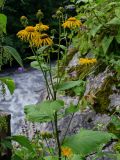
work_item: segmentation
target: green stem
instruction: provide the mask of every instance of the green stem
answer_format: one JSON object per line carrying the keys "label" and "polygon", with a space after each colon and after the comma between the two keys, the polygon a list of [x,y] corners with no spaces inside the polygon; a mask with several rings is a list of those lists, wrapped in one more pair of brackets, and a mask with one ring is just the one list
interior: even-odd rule
{"label": "green stem", "polygon": [[50,88],[49,85],[46,74],[43,69],[39,60],[39,57],[38,56],[32,47],[31,48],[33,53],[36,58],[41,70],[44,77],[44,78],[46,85],[47,90],[49,99],[50,99],[50,95],[49,97],[50,94],[53,100],[53,96]]}
{"label": "green stem", "polygon": [[59,37],[58,50],[58,56],[57,69],[57,73],[58,71],[57,76],[57,85],[59,82],[59,67],[60,63],[59,65],[60,53],[60,45],[61,37],[60,39],[61,31],[61,25],[60,21],[61,22],[59,17]]}
{"label": "green stem", "polygon": [[[70,126],[72,121],[75,114],[76,113],[72,113],[72,116],[71,117],[68,125],[65,133],[62,140],[61,144],[63,144],[63,143],[65,139]],[[80,101],[80,97],[79,97],[76,107],[78,107],[79,101]]]}
{"label": "green stem", "polygon": [[55,127],[56,137],[58,150],[58,160],[61,160],[61,146],[60,142],[59,137],[58,125],[57,112],[55,112],[54,119],[55,123]]}
{"label": "green stem", "polygon": [[54,100],[56,100],[56,93],[53,81],[52,74],[52,69],[51,65],[50,54],[49,56],[49,64],[50,68],[49,73],[52,87],[53,92]]}

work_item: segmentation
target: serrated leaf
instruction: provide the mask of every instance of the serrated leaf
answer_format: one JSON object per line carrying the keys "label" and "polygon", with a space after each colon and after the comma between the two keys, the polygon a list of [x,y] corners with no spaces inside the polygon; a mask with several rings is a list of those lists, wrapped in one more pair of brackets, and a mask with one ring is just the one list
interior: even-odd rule
{"label": "serrated leaf", "polygon": [[27,137],[20,135],[16,135],[18,136],[12,136],[11,139],[12,140],[17,142],[23,147],[27,148],[30,152],[34,152],[34,150],[32,146],[30,141],[29,141]]}
{"label": "serrated leaf", "polygon": [[64,107],[64,102],[61,100],[57,100],[55,101],[46,101],[39,103],[35,105],[31,105],[25,106],[25,110],[26,116],[29,121],[36,122],[47,122],[53,120],[54,117],[53,116],[55,112],[57,112]]}
{"label": "serrated leaf", "polygon": [[1,32],[6,33],[6,29],[7,19],[6,15],[2,14],[0,14],[0,31],[3,31]]}
{"label": "serrated leaf", "polygon": [[113,40],[114,37],[112,36],[109,37],[105,36],[102,41],[102,46],[104,53],[105,54],[106,54],[108,50],[110,45]]}
{"label": "serrated leaf", "polygon": [[115,138],[117,137],[112,134],[107,132],[98,131],[86,130],[79,130],[81,131],[77,134],[66,138],[63,144],[63,146],[65,146],[71,148],[74,154],[79,154],[85,156],[93,152],[97,151],[98,147],[101,145],[106,143],[112,139],[110,138]]}
{"label": "serrated leaf", "polygon": [[6,84],[6,85],[8,88],[11,94],[13,94],[15,89],[15,84],[13,79],[8,77],[2,77],[1,79],[0,77],[0,81],[5,84]]}
{"label": "serrated leaf", "polygon": [[19,64],[19,65],[23,67],[22,59],[21,58],[19,54],[15,48],[8,46],[3,46],[4,52],[8,53],[9,54],[13,57],[14,57],[14,58]]}

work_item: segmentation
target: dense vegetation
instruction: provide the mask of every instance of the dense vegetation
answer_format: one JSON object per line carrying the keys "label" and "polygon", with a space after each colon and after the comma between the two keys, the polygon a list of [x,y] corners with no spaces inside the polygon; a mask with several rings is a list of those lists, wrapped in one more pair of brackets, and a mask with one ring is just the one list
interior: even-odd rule
{"label": "dense vegetation", "polygon": [[[23,63],[21,58],[26,51],[30,51],[30,54],[26,54],[24,58],[29,59],[31,67],[39,70],[42,72],[46,86],[46,96],[41,103],[24,106],[25,110],[26,119],[34,124],[36,122],[41,124],[45,122],[52,126],[52,131],[41,132],[36,130],[32,139],[23,135],[12,136],[7,139],[7,143],[3,139],[0,149],[3,154],[6,146],[12,148],[12,160],[68,160],[85,160],[92,155],[91,159],[96,160],[103,156],[108,157],[113,160],[120,160],[120,105],[109,108],[110,101],[109,96],[114,93],[120,94],[119,92],[120,82],[120,27],[120,0],[81,0],[61,1],[57,2],[48,0],[31,2],[30,0],[22,0],[17,3],[13,0],[9,1],[0,0],[1,9],[0,20],[1,35],[0,44],[0,63],[1,68],[5,64],[12,61],[13,57],[23,68]],[[90,130],[83,128],[75,134],[69,135],[69,129],[74,116],[78,113],[85,112],[88,108],[98,114],[103,115],[105,114],[110,117],[109,123],[103,126],[102,122]],[[105,77],[100,89],[92,87],[88,94],[85,93],[87,83],[89,83],[88,77],[92,76],[95,77],[101,72],[111,73]],[[15,87],[13,80],[7,77],[0,78],[3,96],[5,96],[5,86],[6,84],[12,95],[13,94]],[[68,96],[72,99],[77,98],[77,104],[71,103],[68,106],[61,96]],[[65,118],[69,115],[68,127],[64,130],[60,130],[60,124],[63,128],[64,124],[60,123],[60,120]],[[55,68],[51,66],[51,55],[53,55],[57,53],[57,59]],[[15,141],[19,143],[19,146],[11,145],[10,141]],[[4,131],[4,125],[5,121],[1,120],[0,126]],[[112,146],[112,151],[104,151],[108,146]],[[75,61],[73,65],[71,60],[77,55],[77,61]],[[7,25],[7,32],[9,33],[6,37],[6,23]],[[11,13],[15,14],[14,18]]]}

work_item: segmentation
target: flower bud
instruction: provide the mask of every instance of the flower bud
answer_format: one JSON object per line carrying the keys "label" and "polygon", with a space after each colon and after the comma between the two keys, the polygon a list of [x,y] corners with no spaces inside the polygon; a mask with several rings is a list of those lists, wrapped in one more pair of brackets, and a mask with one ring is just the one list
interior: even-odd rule
{"label": "flower bud", "polygon": [[63,7],[59,7],[59,9],[57,9],[63,13],[64,12],[64,8]]}
{"label": "flower bud", "polygon": [[60,18],[62,16],[62,12],[59,10],[57,10],[56,14],[57,18]]}
{"label": "flower bud", "polygon": [[20,19],[21,24],[25,27],[28,25],[28,20],[26,16],[21,16]]}
{"label": "flower bud", "polygon": [[44,16],[43,12],[41,10],[37,10],[39,11],[36,13],[36,18],[40,21]]}

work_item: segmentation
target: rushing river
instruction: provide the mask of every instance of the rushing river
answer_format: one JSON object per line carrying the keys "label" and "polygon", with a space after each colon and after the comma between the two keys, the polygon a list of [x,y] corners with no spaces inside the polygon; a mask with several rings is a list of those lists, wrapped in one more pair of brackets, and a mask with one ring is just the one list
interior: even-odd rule
{"label": "rushing river", "polygon": [[23,72],[18,72],[18,70],[10,73],[10,72],[8,73],[0,74],[0,76],[8,76],[12,78],[15,82],[16,88],[13,95],[10,94],[7,88],[6,93],[5,99],[4,100],[1,94],[0,97],[0,110],[6,111],[7,112],[11,114],[11,129],[13,134],[18,133],[19,133],[22,125],[22,122],[24,118],[24,107],[25,105],[34,104],[40,101],[42,94],[41,94],[44,89],[45,89],[45,85],[43,79],[42,73],[41,72],[37,70],[30,69]]}

